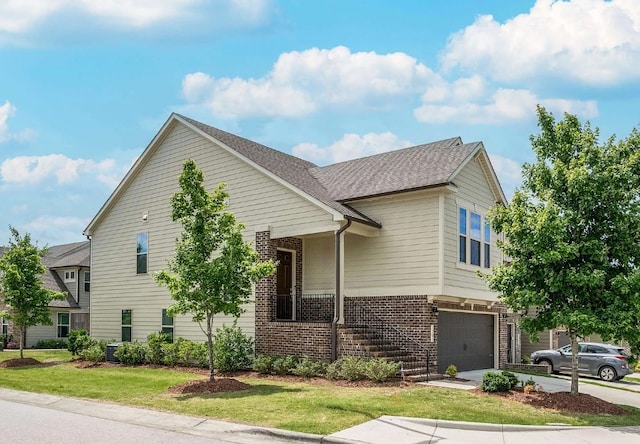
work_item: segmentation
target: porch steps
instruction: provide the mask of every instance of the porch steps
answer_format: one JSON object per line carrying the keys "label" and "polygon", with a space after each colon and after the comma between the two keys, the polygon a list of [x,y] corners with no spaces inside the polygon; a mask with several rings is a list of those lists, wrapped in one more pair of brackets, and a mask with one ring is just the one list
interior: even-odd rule
{"label": "porch steps", "polygon": [[428,370],[423,363],[416,362],[414,357],[408,352],[393,344],[388,341],[384,340],[377,334],[367,327],[350,327],[341,329],[341,335],[343,343],[343,347],[347,353],[369,357],[386,359],[387,361],[402,362],[401,377],[406,380],[413,382],[419,382],[428,380]]}

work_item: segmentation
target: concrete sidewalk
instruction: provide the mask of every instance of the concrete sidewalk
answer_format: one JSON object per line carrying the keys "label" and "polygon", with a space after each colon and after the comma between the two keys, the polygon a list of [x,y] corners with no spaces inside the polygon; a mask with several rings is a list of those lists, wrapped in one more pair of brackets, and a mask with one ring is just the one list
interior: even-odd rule
{"label": "concrete sidewalk", "polygon": [[94,417],[206,437],[215,440],[233,441],[239,444],[272,443],[287,443],[386,444],[467,443],[471,442],[494,443],[541,443],[560,442],[564,444],[614,442],[623,444],[640,442],[640,426],[619,428],[554,426],[547,427],[499,425],[385,416],[327,436],[300,433],[277,429],[237,424],[228,422],[86,400],[11,390],[0,388],[0,399],[8,401],[54,409]]}

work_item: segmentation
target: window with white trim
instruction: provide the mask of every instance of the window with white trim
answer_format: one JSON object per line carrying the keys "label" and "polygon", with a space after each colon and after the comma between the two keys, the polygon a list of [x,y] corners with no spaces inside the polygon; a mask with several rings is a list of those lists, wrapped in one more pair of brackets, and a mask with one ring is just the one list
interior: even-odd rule
{"label": "window with white trim", "polygon": [[121,340],[124,342],[131,342],[132,334],[132,309],[123,309],[121,313]]}
{"label": "window with white trim", "polygon": [[90,272],[86,271],[84,273],[84,291],[86,292],[90,292]]}
{"label": "window with white trim", "polygon": [[64,274],[64,281],[67,282],[72,282],[76,280],[75,273],[75,271],[65,271]]}
{"label": "window with white trim", "polygon": [[173,342],[174,334],[174,318],[168,314],[166,309],[162,309],[162,332],[168,334],[171,338],[171,342]]}
{"label": "window with white trim", "polygon": [[0,335],[7,336],[8,336],[8,320],[5,318],[0,318]]}
{"label": "window with white trim", "polygon": [[490,268],[491,264],[491,229],[488,219],[473,211],[468,210],[463,207],[459,207],[458,214],[458,237],[459,235],[458,244],[459,255],[458,262],[479,267]]}
{"label": "window with white trim", "polygon": [[142,232],[137,234],[137,247],[136,245],[137,256],[136,260],[137,264],[137,274],[143,274],[147,273],[148,267],[148,232]]}
{"label": "window with white trim", "polygon": [[70,314],[67,312],[58,312],[57,315],[57,338],[67,338],[69,334],[70,324]]}

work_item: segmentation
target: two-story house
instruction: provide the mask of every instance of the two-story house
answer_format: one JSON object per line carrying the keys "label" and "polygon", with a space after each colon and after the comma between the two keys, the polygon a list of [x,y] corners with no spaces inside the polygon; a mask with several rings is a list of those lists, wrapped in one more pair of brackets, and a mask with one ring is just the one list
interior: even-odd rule
{"label": "two-story house", "polygon": [[177,181],[185,159],[192,158],[205,173],[205,185],[212,190],[220,182],[228,183],[229,208],[246,227],[245,238],[252,241],[263,259],[278,261],[277,273],[255,285],[255,304],[249,304],[239,322],[244,331],[255,336],[257,354],[308,355],[328,360],[344,355],[375,350],[361,329],[375,329],[373,335],[416,343],[429,353],[431,371],[441,371],[452,363],[460,370],[498,366],[506,361],[511,336],[505,308],[477,273],[491,273],[491,267],[503,259],[485,215],[496,202],[507,203],[482,142],[465,143],[458,137],[322,167],[177,114],[172,114],[85,230],[92,242],[91,335],[104,339],[145,340],[148,334],[163,329],[183,338],[203,340],[203,333],[188,315],[170,319],[164,310],[173,302],[166,289],[155,284],[151,274],[166,267],[166,261],[172,257],[181,226],[171,221],[170,197],[179,190]]}
{"label": "two-story house", "polygon": [[[48,339],[63,339],[67,337],[70,330],[83,328],[89,330],[90,288],[90,241],[85,241],[49,247],[42,260],[47,269],[42,277],[45,287],[65,294],[65,299],[52,301],[49,306],[52,325],[39,325],[28,328],[25,333],[25,347],[33,347],[39,340]],[[13,336],[16,341],[18,333],[11,322],[5,319],[0,319],[1,334]],[[2,298],[0,293],[0,306],[4,307],[2,303]]]}

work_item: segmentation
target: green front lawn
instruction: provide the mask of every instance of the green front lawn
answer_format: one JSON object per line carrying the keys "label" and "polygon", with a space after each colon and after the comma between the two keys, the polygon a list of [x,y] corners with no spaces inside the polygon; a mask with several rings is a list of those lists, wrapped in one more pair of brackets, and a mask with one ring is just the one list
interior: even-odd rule
{"label": "green front lawn", "polygon": [[[115,402],[128,405],[145,407],[192,415],[319,434],[329,434],[384,415],[408,416],[463,421],[514,424],[538,424],[557,423],[610,426],[640,424],[640,410],[634,408],[628,416],[602,416],[558,413],[491,396],[458,390],[415,385],[403,387],[351,387],[337,386],[325,381],[315,382],[285,382],[259,378],[237,377],[253,387],[246,391],[204,395],[173,395],[166,393],[169,387],[204,376],[167,369],[118,367],[78,368],[74,362],[64,362],[42,367],[0,368],[0,386],[15,389]],[[62,352],[45,352],[28,350],[24,356],[55,362],[70,358]],[[8,359],[15,352],[0,352],[0,360]]]}

